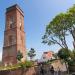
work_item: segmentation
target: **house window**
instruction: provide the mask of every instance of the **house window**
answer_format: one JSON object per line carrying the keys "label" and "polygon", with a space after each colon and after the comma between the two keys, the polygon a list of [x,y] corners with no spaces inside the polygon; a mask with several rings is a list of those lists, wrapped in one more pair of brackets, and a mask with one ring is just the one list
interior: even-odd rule
{"label": "house window", "polygon": [[43,57],[43,59],[46,59],[46,57]]}

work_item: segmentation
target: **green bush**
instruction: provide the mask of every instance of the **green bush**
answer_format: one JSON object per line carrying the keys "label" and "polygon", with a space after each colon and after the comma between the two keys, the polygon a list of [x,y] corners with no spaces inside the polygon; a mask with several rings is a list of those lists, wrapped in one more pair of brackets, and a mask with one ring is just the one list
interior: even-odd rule
{"label": "green bush", "polygon": [[23,68],[28,68],[32,66],[33,66],[33,62],[29,61],[25,61],[24,63],[20,63],[20,66]]}
{"label": "green bush", "polygon": [[30,67],[33,66],[33,62],[29,61],[27,61],[25,62],[26,66],[26,67]]}
{"label": "green bush", "polygon": [[29,67],[33,66],[33,62],[31,61],[24,61],[26,62],[21,62],[17,64],[17,67],[25,68],[29,68]]}
{"label": "green bush", "polygon": [[0,67],[0,70],[14,70],[20,68],[28,68],[33,66],[33,62],[29,61],[24,61],[26,62],[21,62],[17,64],[10,66],[5,66],[7,67],[4,66]]}

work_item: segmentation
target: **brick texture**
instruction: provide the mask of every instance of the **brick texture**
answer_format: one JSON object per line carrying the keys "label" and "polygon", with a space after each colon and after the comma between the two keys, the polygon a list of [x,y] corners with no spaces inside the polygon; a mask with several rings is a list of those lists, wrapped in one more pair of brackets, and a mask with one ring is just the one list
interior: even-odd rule
{"label": "brick texture", "polygon": [[6,9],[6,21],[4,35],[4,39],[3,52],[2,59],[3,65],[7,64],[5,65],[16,64],[17,62],[17,58],[16,60],[17,54],[17,52],[20,50],[22,52],[24,59],[23,57],[24,61],[26,57],[26,50],[25,43],[25,39],[24,24],[24,16],[23,12],[19,7],[18,5],[13,5],[15,6],[12,6]]}

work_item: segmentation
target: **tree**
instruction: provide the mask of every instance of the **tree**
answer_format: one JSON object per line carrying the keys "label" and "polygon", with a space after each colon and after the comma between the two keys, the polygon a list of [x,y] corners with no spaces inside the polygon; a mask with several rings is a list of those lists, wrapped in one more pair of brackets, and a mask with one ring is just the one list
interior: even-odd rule
{"label": "tree", "polygon": [[69,64],[70,54],[70,50],[69,50],[65,48],[61,48],[58,52],[58,54],[57,54],[60,59],[64,60],[64,61],[66,65],[67,70],[68,70],[68,75],[69,73],[69,68],[68,68]]}
{"label": "tree", "polygon": [[73,50],[70,52],[70,56],[69,65],[75,65],[75,50]]}
{"label": "tree", "polygon": [[34,58],[36,54],[35,53],[34,47],[33,49],[32,47],[28,53],[28,55],[32,61],[33,58],[33,56]]}
{"label": "tree", "polygon": [[55,59],[58,59],[58,57],[57,53],[54,53],[53,56]]}
{"label": "tree", "polygon": [[20,49],[17,53],[17,57],[18,61],[22,61],[21,60],[23,57],[22,52],[21,54]]}
{"label": "tree", "polygon": [[65,48],[61,48],[58,52],[57,54],[59,58],[65,60],[67,63],[67,61],[70,57],[70,50],[69,50]]}
{"label": "tree", "polygon": [[72,6],[72,7],[68,9],[67,14],[66,24],[68,29],[68,30],[72,36],[74,41],[73,43],[74,49],[75,47],[75,5]]}
{"label": "tree", "polygon": [[41,38],[43,39],[43,43],[47,43],[48,45],[57,44],[61,46],[63,48],[68,48],[67,44],[66,43],[66,36],[68,35],[67,32],[66,28],[65,27],[65,14],[61,13],[56,16],[55,17],[51,22],[47,25],[45,35]]}
{"label": "tree", "polygon": [[49,45],[56,44],[60,45],[62,48],[67,48],[68,50],[68,46],[66,42],[66,36],[70,35],[71,34],[74,41],[73,43],[74,49],[75,47],[75,5],[72,6],[74,7],[69,8],[67,12],[63,13],[61,13],[56,16],[55,17],[46,27],[46,31],[43,37],[42,36],[43,42],[44,43],[45,43]]}

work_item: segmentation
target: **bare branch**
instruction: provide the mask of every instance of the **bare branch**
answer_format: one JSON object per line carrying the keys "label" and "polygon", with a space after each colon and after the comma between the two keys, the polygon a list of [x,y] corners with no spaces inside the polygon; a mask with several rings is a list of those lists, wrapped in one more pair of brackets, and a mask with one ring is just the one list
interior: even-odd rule
{"label": "bare branch", "polygon": [[63,48],[64,48],[59,42],[52,37],[50,38],[57,43],[57,44]]}

